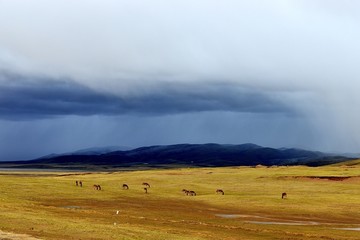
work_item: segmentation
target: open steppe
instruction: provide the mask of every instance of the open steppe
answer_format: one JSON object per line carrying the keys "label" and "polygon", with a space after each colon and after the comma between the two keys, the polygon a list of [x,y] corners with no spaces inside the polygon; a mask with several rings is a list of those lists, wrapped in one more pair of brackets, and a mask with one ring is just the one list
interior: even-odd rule
{"label": "open steppe", "polygon": [[[331,239],[342,240],[360,239],[360,212],[360,165],[355,161],[347,165],[343,164],[314,168],[301,166],[285,167],[255,167],[191,168],[127,171],[95,172],[7,171],[0,171],[0,230],[8,234],[3,239],[30,239],[30,237],[42,239],[199,239]],[[194,190],[198,196],[187,196],[183,194],[182,189]],[[148,182],[151,186],[148,190],[148,194],[144,193],[142,182]],[[103,190],[99,191],[93,189],[94,184],[100,184]],[[216,189],[224,189],[225,195],[215,194]],[[83,182],[83,187],[74,185],[77,180]],[[128,184],[129,190],[122,190],[123,183]],[[287,199],[280,199],[283,192],[287,193]],[[10,233],[27,235],[11,235]]]}

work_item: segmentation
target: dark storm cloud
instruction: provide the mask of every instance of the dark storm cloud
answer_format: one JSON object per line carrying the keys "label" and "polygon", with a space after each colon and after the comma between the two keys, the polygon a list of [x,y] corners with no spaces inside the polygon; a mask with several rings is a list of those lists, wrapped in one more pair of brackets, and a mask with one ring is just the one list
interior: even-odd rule
{"label": "dark storm cloud", "polygon": [[232,143],[252,142],[267,146],[298,146],[325,151],[358,151],[360,144],[360,93],[359,69],[360,55],[360,2],[348,0],[301,0],[291,1],[277,0],[225,1],[207,0],[99,1],[77,0],[50,1],[46,0],[0,0],[0,159],[24,159],[54,152],[65,152],[95,146],[129,145],[134,146],[190,142],[197,143],[211,142]]}
{"label": "dark storm cloud", "polygon": [[118,95],[107,93],[97,91],[69,80],[58,80],[41,78],[24,77],[17,75],[7,73],[1,75],[0,92],[0,116],[4,119],[11,119],[16,120],[36,118],[44,118],[56,116],[71,115],[78,115],[82,116],[91,115],[110,115],[133,114],[160,115],[183,113],[190,112],[213,111],[252,112],[285,112],[289,111],[283,104],[264,93],[254,89],[242,87],[235,84],[208,83],[204,84],[196,83],[174,83],[166,85],[159,85],[146,93],[126,94]]}

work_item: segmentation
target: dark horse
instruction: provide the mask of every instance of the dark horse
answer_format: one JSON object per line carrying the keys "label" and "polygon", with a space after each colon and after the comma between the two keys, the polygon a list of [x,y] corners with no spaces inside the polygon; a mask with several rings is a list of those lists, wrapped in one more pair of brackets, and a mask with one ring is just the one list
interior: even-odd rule
{"label": "dark horse", "polygon": [[146,182],[145,182],[141,184],[148,188],[150,188],[150,184]]}
{"label": "dark horse", "polygon": [[127,184],[123,184],[122,187],[124,190],[128,190],[129,188]]}
{"label": "dark horse", "polygon": [[220,194],[224,195],[224,191],[221,189],[217,189],[216,192],[217,194],[221,193]]}
{"label": "dark horse", "polygon": [[183,189],[182,192],[186,195],[188,195],[189,191],[185,189]]}
{"label": "dark horse", "polygon": [[287,197],[287,195],[284,191],[282,194],[282,199],[288,198]]}
{"label": "dark horse", "polygon": [[101,190],[101,186],[99,185],[94,184],[93,186],[94,190]]}
{"label": "dark horse", "polygon": [[183,189],[182,192],[188,196],[196,196],[196,193],[194,191]]}
{"label": "dark horse", "polygon": [[186,195],[195,196],[196,196],[196,192],[194,191],[188,191],[188,194]]}

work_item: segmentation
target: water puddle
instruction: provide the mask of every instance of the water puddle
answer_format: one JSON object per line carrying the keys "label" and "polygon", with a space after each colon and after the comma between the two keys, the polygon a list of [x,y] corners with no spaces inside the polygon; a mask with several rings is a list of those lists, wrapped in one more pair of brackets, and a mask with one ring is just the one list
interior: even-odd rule
{"label": "water puddle", "polygon": [[320,223],[316,222],[305,222],[299,221],[283,222],[265,221],[245,221],[248,223],[258,224],[267,225],[286,225],[301,226],[316,225],[320,225]]}
{"label": "water puddle", "polygon": [[0,239],[13,240],[41,240],[38,238],[36,238],[26,234],[18,234],[9,232],[5,232],[0,230]]}
{"label": "water puddle", "polygon": [[81,207],[79,206],[62,206],[62,208],[69,209],[81,209]]}
{"label": "water puddle", "polygon": [[[328,226],[332,226],[341,225],[345,227],[341,228],[332,228],[334,229],[343,230],[356,231],[360,231],[360,227],[350,227],[351,225],[350,224],[342,223],[331,223],[311,221],[304,221],[296,220],[282,219],[267,217],[256,215],[234,214],[215,214],[215,216],[223,218],[230,219],[242,218],[241,220],[246,223],[256,224],[263,225],[282,225],[303,226],[315,226],[319,225]],[[354,224],[351,226],[358,226],[358,224]],[[348,227],[345,226],[350,226]]]}
{"label": "water puddle", "polygon": [[[234,214],[233,214],[215,214],[215,216],[216,216],[229,219],[244,218],[244,220],[247,219],[259,219],[259,221],[247,220],[245,222],[254,224],[273,225],[300,225],[298,226],[304,225],[302,226],[309,225],[320,225],[320,223],[312,221],[294,221],[290,220],[286,221],[278,221],[279,219],[270,218],[257,215]],[[267,220],[272,220],[270,221],[265,221]]]}
{"label": "water puddle", "polygon": [[229,219],[242,218],[255,218],[268,219],[268,218],[260,216],[254,215],[237,214],[215,214],[215,216],[216,216]]}
{"label": "water puddle", "polygon": [[241,215],[233,214],[215,214],[215,216],[216,216],[229,219],[240,218],[241,218]]}
{"label": "water puddle", "polygon": [[335,228],[333,229],[343,230],[356,231],[360,231],[360,228]]}

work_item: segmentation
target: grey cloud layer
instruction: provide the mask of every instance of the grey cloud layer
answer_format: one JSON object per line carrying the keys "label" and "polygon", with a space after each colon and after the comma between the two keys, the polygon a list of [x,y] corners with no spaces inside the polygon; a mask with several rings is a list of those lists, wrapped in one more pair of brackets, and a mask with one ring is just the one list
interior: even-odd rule
{"label": "grey cloud layer", "polygon": [[149,91],[123,95],[116,95],[112,93],[106,93],[97,91],[70,80],[51,80],[44,78],[25,77],[8,73],[2,75],[0,83],[0,114],[1,118],[17,119],[38,118],[67,115],[107,115],[138,114],[157,115],[207,111],[223,111],[260,113],[267,112],[289,112],[288,107],[274,97],[270,96],[269,93],[259,91],[253,88],[243,87],[236,84],[222,84],[218,82],[202,84],[198,83],[168,83],[167,85],[161,84]]}
{"label": "grey cloud layer", "polygon": [[7,155],[14,159],[24,156],[31,152],[33,156],[54,151],[71,151],[77,148],[107,145],[130,145],[135,146],[187,142],[214,142],[233,143],[252,142],[272,146],[300,146],[327,151],[358,151],[360,145],[359,82],[360,44],[360,3],[352,0],[292,0],[254,0],[248,1],[218,0],[135,0],[109,0],[105,1],[71,0],[54,1],[42,0],[0,0],[0,157]]}

